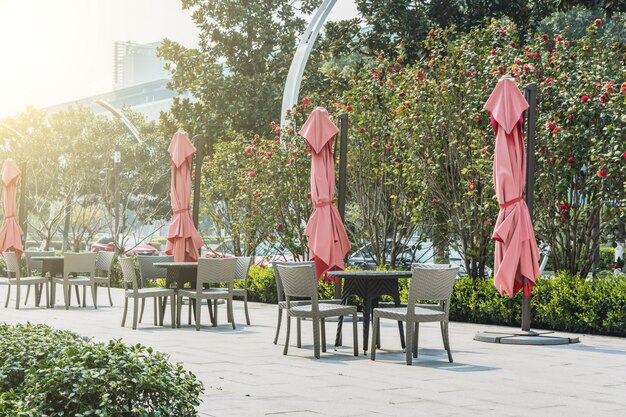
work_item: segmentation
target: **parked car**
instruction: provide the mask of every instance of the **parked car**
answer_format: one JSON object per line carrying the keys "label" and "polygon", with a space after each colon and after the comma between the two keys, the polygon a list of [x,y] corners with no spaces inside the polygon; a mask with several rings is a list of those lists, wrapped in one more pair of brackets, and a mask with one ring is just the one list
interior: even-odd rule
{"label": "parked car", "polygon": [[[257,253],[254,257],[254,263],[259,266],[268,266],[275,261],[293,261],[294,259],[293,255],[288,251],[262,242],[257,248]],[[228,258],[234,257],[234,244],[232,240],[226,240],[215,245],[209,246],[207,244],[207,250],[205,251],[203,256],[209,258],[217,257]],[[240,253],[244,251],[242,247]]]}
{"label": "parked car", "polygon": [[[126,237],[123,242],[126,255],[130,256],[143,255],[150,255],[154,256],[159,254],[158,249],[148,243],[134,237]],[[115,246],[111,236],[106,236],[101,238],[91,245],[91,252],[108,251],[115,251]]]}
{"label": "parked car", "polygon": [[[433,258],[433,251],[431,242],[410,242],[405,251],[396,255],[396,267],[402,269],[410,269],[412,263],[423,262],[421,263],[432,262]],[[348,266],[353,266],[365,269],[374,269],[379,266],[376,261],[373,249],[371,244],[367,244],[359,249],[349,256],[347,263]],[[389,238],[386,242],[386,247],[384,252],[385,258],[385,265],[390,267],[392,242]]]}

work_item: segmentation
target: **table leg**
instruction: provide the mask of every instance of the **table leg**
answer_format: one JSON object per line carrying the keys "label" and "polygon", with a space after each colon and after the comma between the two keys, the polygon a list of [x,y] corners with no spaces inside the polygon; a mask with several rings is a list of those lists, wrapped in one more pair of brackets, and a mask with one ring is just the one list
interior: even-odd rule
{"label": "table leg", "polygon": [[[343,316],[339,316],[338,320],[337,330],[335,342],[335,347],[342,346],[342,332]],[[341,300],[341,304],[346,305],[349,297],[349,296],[344,287],[344,293]]]}
{"label": "table leg", "polygon": [[[402,321],[398,321],[398,325],[402,349],[406,348],[403,323]],[[399,293],[397,293],[393,295],[394,301],[396,307],[400,307],[401,302],[400,299]]]}
{"label": "table leg", "polygon": [[[364,355],[367,355],[369,335],[370,319],[370,315],[372,307],[372,301],[369,296],[363,298],[364,305],[363,308],[363,345]],[[373,337],[377,337],[374,334]]]}

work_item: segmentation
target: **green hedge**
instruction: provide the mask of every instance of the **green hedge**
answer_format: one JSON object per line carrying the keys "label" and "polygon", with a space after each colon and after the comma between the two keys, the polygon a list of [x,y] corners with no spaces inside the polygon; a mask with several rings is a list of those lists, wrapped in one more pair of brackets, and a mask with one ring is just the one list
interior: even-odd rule
{"label": "green hedge", "polygon": [[[626,336],[626,275],[610,276],[591,282],[559,273],[556,277],[540,277],[533,291],[531,303],[532,328],[602,335]],[[451,303],[451,320],[476,323],[519,326],[521,319],[521,292],[513,298],[500,295],[495,289],[492,280],[463,278],[456,281]]]}
{"label": "green hedge", "polygon": [[[531,303],[532,328],[603,335],[626,336],[626,275],[615,276],[610,275],[592,282],[562,274],[555,276],[542,276],[535,287]],[[451,301],[451,320],[466,322],[512,326],[519,327],[521,320],[521,293],[512,298],[499,295],[494,286],[492,279],[475,279],[464,276],[456,281]],[[250,269],[249,282],[249,300],[276,304],[276,286],[272,269],[254,266]],[[333,298],[333,285],[320,281],[319,290],[320,298]],[[400,279],[400,294],[403,301],[407,299],[409,280]],[[356,298],[350,302],[359,305],[361,300]]]}
{"label": "green hedge", "polygon": [[197,416],[196,407],[199,403],[199,395],[205,390],[194,374],[183,369],[182,364],[173,365],[168,362],[168,356],[141,345],[128,346],[117,340],[106,343],[96,343],[66,331],[56,330],[44,325],[19,324],[14,326],[0,324],[0,415],[9,417],[18,416],[167,416]]}

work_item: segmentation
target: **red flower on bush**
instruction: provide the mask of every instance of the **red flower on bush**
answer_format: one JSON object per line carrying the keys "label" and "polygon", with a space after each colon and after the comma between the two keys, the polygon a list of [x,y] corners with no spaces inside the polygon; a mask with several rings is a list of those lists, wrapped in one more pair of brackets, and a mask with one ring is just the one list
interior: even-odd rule
{"label": "red flower on bush", "polygon": [[305,97],[302,99],[302,103],[307,104],[311,103],[310,102],[310,98],[309,97]]}
{"label": "red flower on bush", "polygon": [[546,84],[551,84],[553,81],[554,80],[550,78],[546,78]]}
{"label": "red flower on bush", "polygon": [[543,36],[543,40],[549,40],[549,36],[548,34],[544,34]]}
{"label": "red flower on bush", "polygon": [[349,105],[346,106],[346,111],[349,112],[353,111],[352,110],[352,107]]}
{"label": "red flower on bush", "polygon": [[421,71],[418,72],[418,77],[419,79],[423,79],[425,76],[425,74]]}
{"label": "red flower on bush", "polygon": [[504,66],[500,66],[498,69],[501,75],[504,75],[505,71],[503,67]]}
{"label": "red flower on bush", "polygon": [[607,172],[606,169],[598,169],[596,173],[597,176],[603,178],[607,176]]}
{"label": "red flower on bush", "polygon": [[568,216],[565,214],[560,214],[559,219],[560,221],[564,221],[563,222],[568,220]]}
{"label": "red flower on bush", "polygon": [[626,82],[624,82],[621,86],[620,88],[620,92],[621,94],[626,95]]}
{"label": "red flower on bush", "polygon": [[557,43],[561,41],[562,39],[562,34],[561,36],[560,34],[555,37],[555,42]]}
{"label": "red flower on bush", "polygon": [[254,148],[250,146],[246,146],[245,149],[245,153],[249,154],[253,154],[252,153],[254,149]]}
{"label": "red flower on bush", "polygon": [[245,193],[247,191],[247,187],[243,186],[241,188],[241,192]]}
{"label": "red flower on bush", "polygon": [[359,130],[360,133],[364,133],[366,131],[365,128],[361,127]]}
{"label": "red flower on bush", "polygon": [[549,130],[553,131],[556,125],[552,121],[548,121],[547,124],[547,126]]}
{"label": "red flower on bush", "polygon": [[496,55],[496,50],[495,48],[491,50],[491,55],[494,56]]}
{"label": "red flower on bush", "polygon": [[602,19],[598,19],[600,18],[596,19],[595,18],[594,24],[597,26],[601,26],[603,24]]}
{"label": "red flower on bush", "polygon": [[606,93],[602,93],[600,97],[599,98],[600,102],[605,103],[609,101],[609,99]]}
{"label": "red flower on bush", "polygon": [[576,163],[576,159],[572,156],[571,156],[567,159],[567,163],[569,164],[573,164]]}
{"label": "red flower on bush", "polygon": [[366,95],[362,95],[361,97],[361,101],[366,101],[368,98],[368,96]]}
{"label": "red flower on bush", "polygon": [[256,175],[257,174],[253,171],[250,171],[248,174],[249,178],[254,178]]}
{"label": "red flower on bush", "polygon": [[440,201],[436,198],[432,198],[431,202],[433,203],[431,204],[438,204],[439,202]]}
{"label": "red flower on bush", "polygon": [[567,204],[559,204],[559,210],[560,212],[564,211],[568,211],[570,208],[571,207]]}
{"label": "red flower on bush", "polygon": [[589,98],[589,96],[588,95],[584,95],[581,97],[581,101],[584,103],[588,102]]}
{"label": "red flower on bush", "polygon": [[615,83],[613,82],[608,82],[604,85],[603,90],[607,93],[614,93],[615,91]]}

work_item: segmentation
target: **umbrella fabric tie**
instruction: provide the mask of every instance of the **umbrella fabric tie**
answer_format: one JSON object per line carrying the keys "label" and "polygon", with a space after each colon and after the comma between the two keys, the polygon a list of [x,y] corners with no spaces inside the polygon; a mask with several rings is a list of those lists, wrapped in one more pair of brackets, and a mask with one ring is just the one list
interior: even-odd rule
{"label": "umbrella fabric tie", "polygon": [[178,214],[186,212],[188,212],[189,208],[187,208],[189,207],[177,210],[174,211],[174,214]]}
{"label": "umbrella fabric tie", "polygon": [[503,209],[509,207],[514,204],[518,203],[518,202],[523,200],[522,196],[514,199],[499,205],[500,208]]}
{"label": "umbrella fabric tie", "polygon": [[320,208],[328,206],[332,204],[334,202],[330,201],[327,201],[323,202],[315,203],[314,206],[316,208]]}

